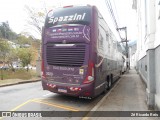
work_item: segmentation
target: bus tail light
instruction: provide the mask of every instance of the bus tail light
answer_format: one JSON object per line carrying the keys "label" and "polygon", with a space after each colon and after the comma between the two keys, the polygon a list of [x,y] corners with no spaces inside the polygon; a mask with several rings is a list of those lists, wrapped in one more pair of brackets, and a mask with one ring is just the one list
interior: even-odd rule
{"label": "bus tail light", "polygon": [[86,78],[83,83],[85,84],[90,83],[94,80],[94,66],[93,62],[89,61],[88,69],[88,73]]}
{"label": "bus tail light", "polygon": [[52,88],[56,88],[56,85],[52,84],[48,84],[47,82],[47,86]]}
{"label": "bus tail light", "polygon": [[70,87],[68,88],[72,91],[81,91],[81,88],[77,87]]}
{"label": "bus tail light", "polygon": [[46,77],[45,73],[44,72],[44,60],[42,60],[41,67],[41,69],[42,79],[45,79]]}

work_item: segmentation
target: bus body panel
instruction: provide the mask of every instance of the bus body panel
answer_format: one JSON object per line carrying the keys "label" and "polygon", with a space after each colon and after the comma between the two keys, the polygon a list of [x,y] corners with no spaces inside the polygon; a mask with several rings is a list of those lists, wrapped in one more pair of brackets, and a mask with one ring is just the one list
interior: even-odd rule
{"label": "bus body panel", "polygon": [[45,36],[44,40],[45,38],[44,44],[47,44],[48,42],[53,43],[63,43],[63,39],[64,41],[65,39],[66,43],[89,43],[90,41],[90,26],[83,25],[79,25],[75,24],[76,25],[69,25],[54,27],[45,29]]}
{"label": "bus body panel", "polygon": [[[44,49],[48,49],[44,52],[44,56],[45,55],[47,60],[46,60],[44,64],[46,68],[45,75],[46,73],[46,79],[55,82],[63,83],[78,84],[82,84],[82,83],[86,76],[87,72],[88,60],[89,48],[87,44],[74,44],[74,46],[61,47],[57,46],[55,47],[56,44],[51,44],[44,46]],[[78,48],[84,50],[82,51],[75,50],[78,49]],[[63,65],[64,66],[59,66],[59,65]],[[72,52],[69,51],[72,50]],[[54,50],[54,55],[53,53]]]}
{"label": "bus body panel", "polygon": [[[110,79],[113,81],[119,76],[122,69],[122,57],[120,53],[117,48],[117,44],[115,41],[114,35],[103,18],[100,14],[95,6],[88,6],[84,7],[63,8],[53,15],[58,15],[58,17],[54,16],[55,17],[51,16],[46,19],[45,25],[42,36],[42,59],[43,67],[42,74],[43,72],[42,79],[42,85],[44,90],[48,90],[56,93],[74,96],[89,97],[94,97],[103,92],[106,88],[106,84],[109,84],[107,80]],[[70,24],[69,18],[67,21],[67,24],[63,23],[65,16],[74,16]],[[62,10],[66,14],[60,14]],[[92,81],[89,81],[89,76]],[[81,20],[79,23],[77,19]],[[49,24],[52,22],[53,26]],[[88,79],[87,83],[84,82]],[[66,15],[67,12],[70,15]],[[48,20],[49,26],[47,23]],[[77,17],[79,14],[79,18]]]}
{"label": "bus body panel", "polygon": [[[93,90],[94,86],[93,83],[89,84],[80,85],[76,86],[78,85],[65,84],[59,83],[60,84],[56,83],[53,83],[55,84],[50,83],[47,81],[42,81],[42,85],[44,90],[48,90],[55,93],[63,94],[78,97],[76,96],[81,97],[94,97],[93,92],[94,92]],[[82,90],[76,90],[77,87],[77,89],[79,88]],[[56,85],[56,87],[53,87],[53,85]],[[76,89],[74,90],[70,89],[72,88]]]}

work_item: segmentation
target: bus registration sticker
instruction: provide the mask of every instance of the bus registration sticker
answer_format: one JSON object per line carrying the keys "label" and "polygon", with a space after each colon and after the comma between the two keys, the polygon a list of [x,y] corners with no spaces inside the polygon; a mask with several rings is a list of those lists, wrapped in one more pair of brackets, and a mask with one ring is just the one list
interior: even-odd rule
{"label": "bus registration sticker", "polygon": [[68,90],[59,88],[58,91],[59,92],[63,93],[67,93],[67,91]]}
{"label": "bus registration sticker", "polygon": [[79,74],[82,75],[84,74],[84,69],[79,69]]}

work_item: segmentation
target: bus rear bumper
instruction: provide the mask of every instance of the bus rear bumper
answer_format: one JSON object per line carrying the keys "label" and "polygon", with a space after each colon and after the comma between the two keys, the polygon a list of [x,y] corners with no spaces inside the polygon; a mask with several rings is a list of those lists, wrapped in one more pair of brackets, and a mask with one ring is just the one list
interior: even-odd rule
{"label": "bus rear bumper", "polygon": [[72,96],[83,98],[89,97],[92,98],[94,97],[94,85],[93,83],[78,85],[68,85],[68,84],[66,85],[62,84],[48,83],[47,81],[43,80],[42,79],[42,84],[43,90],[48,90],[55,93],[67,95]]}

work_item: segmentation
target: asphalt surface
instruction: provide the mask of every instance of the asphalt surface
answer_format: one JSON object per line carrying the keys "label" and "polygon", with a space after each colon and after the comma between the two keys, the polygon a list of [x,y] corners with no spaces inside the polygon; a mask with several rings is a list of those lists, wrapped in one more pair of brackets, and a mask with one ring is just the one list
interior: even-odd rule
{"label": "asphalt surface", "polygon": [[[57,115],[55,115],[59,117],[31,118],[22,118],[25,119],[32,120],[38,119],[47,120],[51,119],[64,120],[72,119],[81,120],[81,119],[86,120],[100,120],[104,119],[111,120],[159,120],[160,118],[158,117],[128,117],[130,116],[122,117],[104,117],[107,111],[148,111],[147,105],[146,105],[145,101],[146,97],[145,92],[145,86],[144,84],[135,70],[130,70],[128,74],[126,74],[122,75],[120,79],[113,87],[105,96],[101,95],[94,99],[90,100],[82,99],[66,96],[60,95],[47,91],[43,91],[41,86],[41,82],[38,82],[22,84],[13,85],[13,86],[0,87],[0,111],[63,111],[58,113],[59,114],[63,116],[64,111],[91,111],[89,112],[83,117],[60,117]],[[92,115],[97,113],[92,111],[103,111],[105,112],[100,112],[99,116],[93,117],[88,117],[88,115]],[[10,120],[12,118],[3,117],[4,118],[0,118],[1,119],[5,119]],[[18,119],[23,119],[21,118],[15,118]]]}
{"label": "asphalt surface", "polygon": [[[127,120],[160,120],[160,111],[158,111],[159,115],[159,117],[157,117],[145,116],[146,111],[150,114],[151,112],[155,113],[153,112],[155,111],[149,111],[146,104],[146,94],[145,90],[146,90],[145,86],[141,79],[137,73],[133,68],[132,70],[130,70],[128,74],[124,74],[113,89],[105,96],[101,100],[91,111],[103,111],[101,112],[90,112],[90,116],[97,114],[96,117],[86,117],[82,119],[85,120]],[[118,116],[120,117],[115,117],[113,116],[120,113],[121,111],[124,115],[124,117]],[[106,117],[109,112],[109,114],[108,116],[112,115],[110,116],[112,117]],[[142,111],[142,114],[138,113]],[[141,116],[144,115],[145,117]],[[116,114],[113,113],[117,112],[116,113]]]}
{"label": "asphalt surface", "polygon": [[[89,111],[100,101],[103,96],[104,95],[100,95],[100,96],[96,98],[91,100],[85,99],[81,99],[73,97],[55,94],[56,93],[50,93],[52,92],[42,90],[41,82],[40,81],[38,82],[28,83],[24,84],[20,84],[9,86],[4,87],[0,87],[0,111]],[[38,119],[59,119],[60,114],[59,116],[55,117],[51,118],[35,118]],[[61,119],[74,119],[76,118],[68,117],[62,117]],[[2,118],[0,118],[1,119],[5,119],[9,120],[12,118],[4,117]],[[76,117],[77,120],[82,119],[82,117]],[[16,120],[21,118],[17,117]],[[29,120],[33,118],[28,118]],[[13,118],[11,119],[16,119],[14,118]]]}

